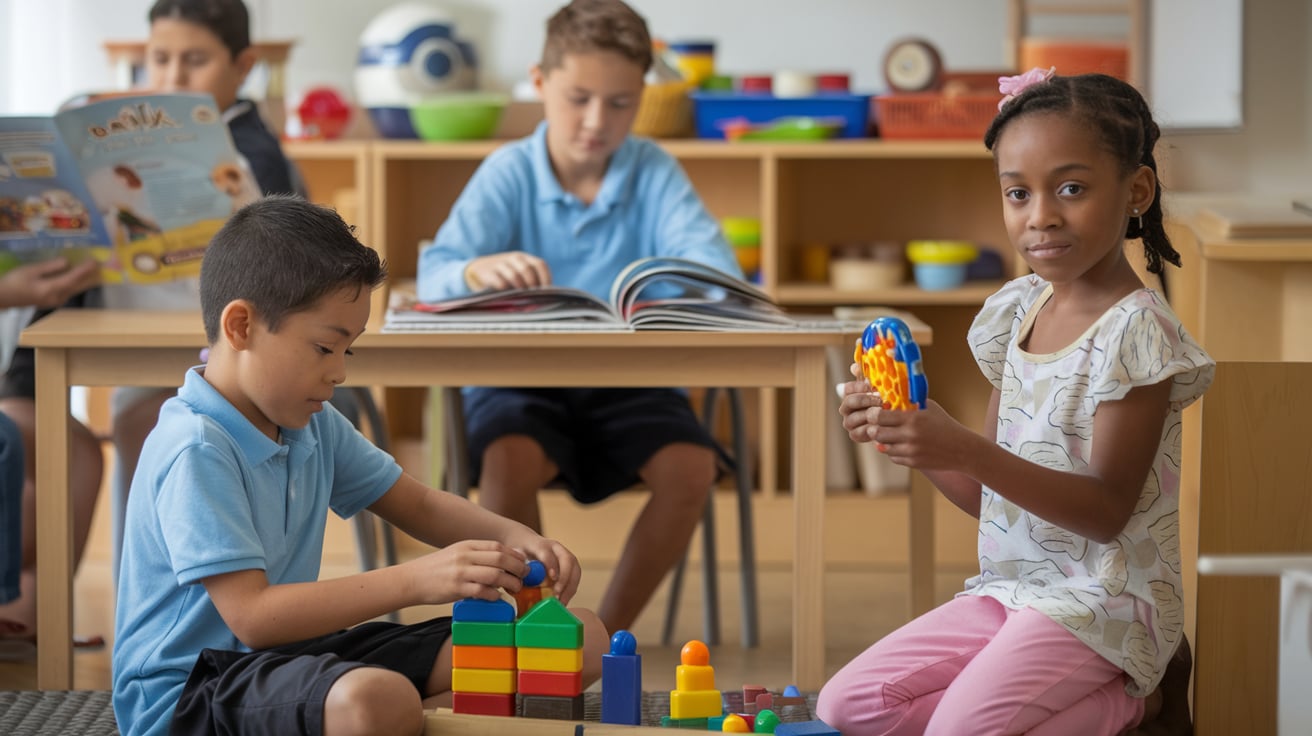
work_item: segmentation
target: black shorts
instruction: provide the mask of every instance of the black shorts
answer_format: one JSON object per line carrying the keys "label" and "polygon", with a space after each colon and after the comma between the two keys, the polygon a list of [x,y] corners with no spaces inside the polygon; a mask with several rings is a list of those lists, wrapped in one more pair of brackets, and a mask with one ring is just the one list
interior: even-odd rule
{"label": "black shorts", "polygon": [[450,637],[451,618],[441,616],[422,623],[406,625],[372,621],[347,630],[270,649],[248,652],[205,649],[200,653],[183,690],[173,716],[170,734],[241,735],[322,734],[325,697],[336,680],[348,671],[365,666],[383,667],[408,677],[422,696],[441,646]]}
{"label": "black shorts", "polygon": [[676,442],[699,444],[713,449],[717,446],[695,416],[685,394],[670,388],[477,388],[464,393],[464,408],[471,465],[471,482],[477,484],[485,448],[501,437],[516,434],[533,437],[559,469],[559,476],[575,499],[584,504],[596,502],[639,482],[638,472],[659,449]]}

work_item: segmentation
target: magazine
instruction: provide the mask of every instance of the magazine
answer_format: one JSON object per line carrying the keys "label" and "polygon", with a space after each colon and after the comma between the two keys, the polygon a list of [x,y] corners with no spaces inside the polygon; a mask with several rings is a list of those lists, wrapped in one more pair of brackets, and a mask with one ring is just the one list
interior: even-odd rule
{"label": "magazine", "polygon": [[61,111],[52,117],[0,117],[0,274],[17,265],[62,256],[74,262],[91,257],[100,262],[105,283],[157,283],[198,276],[203,250],[233,210],[259,197],[259,190],[247,165],[236,151],[226,125],[211,96],[202,94],[117,94]]}
{"label": "magazine", "polygon": [[522,329],[547,330],[767,330],[796,329],[799,323],[778,307],[764,292],[732,275],[694,261],[668,257],[650,257],[630,263],[613,281],[608,301],[576,288],[556,286],[488,291],[437,302],[419,302],[411,293],[394,292],[383,331]]}

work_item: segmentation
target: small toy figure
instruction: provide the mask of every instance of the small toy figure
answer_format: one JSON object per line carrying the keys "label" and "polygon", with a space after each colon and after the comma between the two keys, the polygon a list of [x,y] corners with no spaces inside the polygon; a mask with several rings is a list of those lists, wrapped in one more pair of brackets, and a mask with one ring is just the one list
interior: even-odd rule
{"label": "small toy figure", "polygon": [[864,376],[882,400],[884,408],[900,410],[923,409],[927,398],[928,386],[921,359],[921,354],[906,323],[896,317],[886,316],[873,320],[865,329],[861,342],[854,355],[854,362],[860,365]]}
{"label": "small toy figure", "polygon": [[641,725],[642,676],[641,667],[641,655],[636,653],[636,639],[632,633],[626,630],[619,630],[610,638],[610,652],[602,657],[602,689],[601,722],[630,725]]}

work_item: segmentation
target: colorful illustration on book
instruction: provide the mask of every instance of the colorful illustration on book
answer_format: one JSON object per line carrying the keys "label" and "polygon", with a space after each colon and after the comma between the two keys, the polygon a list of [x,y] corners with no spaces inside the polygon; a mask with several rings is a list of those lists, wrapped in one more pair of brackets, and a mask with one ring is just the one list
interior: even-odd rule
{"label": "colorful illustration on book", "polygon": [[197,276],[204,248],[232,211],[259,197],[253,176],[236,152],[225,124],[209,95],[155,94],[113,97],[64,110],[52,117],[0,118],[0,272],[17,265],[62,256],[76,262],[91,256],[102,263],[105,283],[150,283]]}
{"label": "colorful illustration on book", "polygon": [[861,341],[855,352],[854,361],[861,367],[862,373],[873,389],[880,395],[884,408],[903,410],[925,407],[928,389],[927,378],[924,372],[919,347],[915,342],[906,323],[896,317],[886,316],[873,320],[864,330]]}

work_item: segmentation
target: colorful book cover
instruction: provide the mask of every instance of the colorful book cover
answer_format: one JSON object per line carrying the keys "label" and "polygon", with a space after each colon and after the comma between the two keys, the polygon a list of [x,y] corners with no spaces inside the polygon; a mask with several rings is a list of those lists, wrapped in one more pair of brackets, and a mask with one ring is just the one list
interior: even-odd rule
{"label": "colorful book cover", "polygon": [[0,117],[0,273],[19,264],[63,255],[74,261],[91,256],[102,263],[105,283],[153,283],[198,276],[204,248],[232,211],[258,197],[258,189],[248,168],[235,149],[223,118],[209,95],[183,94],[117,95],[61,111],[53,117]]}

